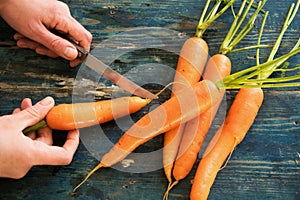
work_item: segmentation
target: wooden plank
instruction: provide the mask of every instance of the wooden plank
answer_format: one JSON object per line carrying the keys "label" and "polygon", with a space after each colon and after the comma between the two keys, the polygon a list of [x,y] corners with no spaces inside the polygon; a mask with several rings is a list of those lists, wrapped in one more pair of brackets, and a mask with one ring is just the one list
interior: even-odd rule
{"label": "wooden plank", "polygon": [[[299,89],[281,90],[266,90],[264,103],[254,124],[244,140],[236,149],[227,165],[218,175],[211,192],[209,199],[300,199],[300,186],[300,139],[299,128],[300,120]],[[72,189],[97,163],[99,158],[105,151],[107,144],[97,144],[97,141],[89,145],[103,150],[97,152],[91,152],[82,140],[72,163],[68,166],[55,167],[51,166],[36,166],[21,180],[0,179],[0,199],[103,199],[107,200],[124,199],[145,199],[154,200],[162,198],[167,182],[160,165],[161,155],[141,164],[143,168],[151,167],[156,170],[142,173],[123,172],[134,168],[134,165],[121,171],[122,165],[118,164],[113,168],[103,169],[93,175],[87,183],[81,187],[75,196],[71,194]],[[34,102],[48,95],[53,96],[58,104],[67,102],[95,100],[94,92],[103,91],[107,95],[125,95],[121,90],[113,91],[110,83],[102,79],[98,80],[93,72],[85,71],[83,78],[78,76],[83,67],[70,69],[67,62],[61,59],[53,59],[37,55],[29,50],[16,49],[11,36],[14,32],[4,22],[0,20],[0,53],[1,57],[0,68],[0,115],[8,114],[19,105],[22,98],[31,97]],[[139,27],[158,27],[177,31],[183,35],[192,36],[200,13],[206,1],[187,0],[181,1],[176,0],[168,1],[146,1],[70,0],[65,2],[69,4],[72,13],[93,35],[92,49],[96,52],[101,50],[98,45],[118,34]],[[161,50],[149,49],[141,49],[119,56],[111,66],[137,82],[146,77],[157,76],[163,72],[158,69],[146,69],[138,67],[151,63],[159,64],[175,69],[177,56]],[[293,0],[286,1],[269,1],[265,7],[271,11],[263,40],[265,42],[274,42],[279,31],[289,5]],[[227,13],[215,23],[204,36],[210,46],[210,54],[216,53],[230,23],[231,14]],[[94,135],[99,133],[99,129],[105,133],[108,139],[115,143],[124,131],[115,121],[99,126],[92,127],[81,130],[82,135]],[[254,65],[254,51],[229,55],[234,65],[233,72]],[[196,165],[191,174],[170,192],[170,199],[188,199],[192,180]],[[280,50],[280,54],[285,53],[299,37],[297,23],[293,23],[288,33],[283,46]],[[163,137],[160,136],[138,148],[136,152],[145,153],[161,149]],[[162,102],[156,101],[130,117],[136,121],[154,105]],[[56,145],[61,145],[65,138],[65,132],[54,131],[54,140]],[[246,45],[255,44],[256,29],[240,45]],[[234,97],[236,91],[230,91],[225,95],[228,108]],[[146,87],[155,93],[162,87],[151,84]],[[77,80],[82,87],[74,91],[74,85]],[[165,75],[167,81],[172,81],[172,73]],[[295,64],[299,63],[299,55],[290,62]],[[169,97],[169,91],[162,96],[162,101]],[[261,58],[266,58],[268,50],[264,50]],[[176,42],[169,40],[167,45],[171,46]],[[106,54],[105,59],[110,60],[112,55]],[[142,41],[146,34],[139,35]],[[212,128],[219,127],[217,122]],[[217,121],[222,121],[222,117],[218,117]],[[298,12],[296,19],[300,17]],[[143,72],[144,76],[138,76]],[[138,34],[133,36],[138,38]]]}

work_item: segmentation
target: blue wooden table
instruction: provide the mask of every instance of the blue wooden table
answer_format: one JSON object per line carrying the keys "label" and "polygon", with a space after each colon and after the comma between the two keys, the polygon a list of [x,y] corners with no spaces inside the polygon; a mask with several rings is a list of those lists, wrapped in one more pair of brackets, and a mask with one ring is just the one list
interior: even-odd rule
{"label": "blue wooden table", "polygon": [[[157,1],[92,0],[70,0],[65,2],[69,5],[72,15],[93,34],[92,53],[111,65],[115,69],[154,92],[158,91],[167,82],[171,82],[177,61],[177,54],[184,39],[193,35],[200,14],[206,1],[187,0]],[[74,186],[94,167],[110,145],[117,141],[127,127],[122,125],[122,119],[81,130],[81,142],[72,162],[69,166],[36,166],[21,180],[0,179],[0,199],[86,199],[121,200],[143,199],[148,200],[161,199],[168,183],[162,169],[160,151],[162,147],[163,137],[159,136],[138,148],[135,153],[146,154],[145,161],[126,166],[122,163],[110,168],[98,170],[75,194],[71,193]],[[265,101],[254,123],[243,142],[234,151],[226,167],[219,172],[208,199],[276,199],[295,200],[300,199],[300,119],[299,88],[290,88],[286,89],[265,89]],[[14,32],[4,21],[0,22],[0,53],[1,57],[0,68],[0,115],[10,114],[14,108],[19,107],[21,100],[28,96],[35,102],[48,95],[53,96],[57,104],[110,98],[125,94],[116,87],[111,87],[111,83],[89,71],[82,65],[74,69],[70,69],[67,62],[61,59],[53,59],[37,55],[33,51],[16,48],[12,36]],[[296,0],[278,1],[270,1],[264,6],[270,13],[266,26],[263,42],[274,42],[280,30],[289,6]],[[226,13],[203,35],[210,47],[210,55],[218,52],[219,46],[228,29],[231,13]],[[170,200],[188,200],[194,173],[201,156],[200,156],[191,173],[172,190],[169,197]],[[229,55],[233,63],[233,72],[255,64],[255,50]],[[299,12],[287,33],[279,53],[284,54],[299,38]],[[155,106],[168,98],[168,91],[158,100],[131,116],[132,121],[136,120]],[[242,41],[242,45],[255,44],[258,29],[254,27],[253,31]],[[62,145],[65,139],[66,132],[54,131],[54,140],[56,145]],[[226,103],[222,106],[226,111],[236,94],[236,90],[231,90],[226,93]],[[219,116],[212,129],[216,129],[223,118]],[[300,60],[298,56],[291,60],[291,64],[298,64]],[[92,140],[100,131],[102,135],[100,140]],[[261,57],[266,59],[267,53],[262,51]],[[128,43],[135,44],[127,47]]]}

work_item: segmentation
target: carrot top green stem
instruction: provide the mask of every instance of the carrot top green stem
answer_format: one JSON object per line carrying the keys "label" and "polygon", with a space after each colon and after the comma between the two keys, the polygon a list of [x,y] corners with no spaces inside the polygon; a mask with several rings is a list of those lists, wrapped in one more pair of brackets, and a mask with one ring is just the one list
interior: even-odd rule
{"label": "carrot top green stem", "polygon": [[215,15],[217,12],[222,2],[222,0],[216,0],[216,2],[213,7],[210,11],[208,15],[207,16],[204,21],[206,21],[206,22],[212,19]]}
{"label": "carrot top green stem", "polygon": [[[216,82],[217,87],[221,89],[230,89],[251,88],[255,87],[268,88],[289,87],[293,87],[300,86],[300,82],[288,82],[294,80],[300,80],[300,74],[295,75],[290,77],[284,75],[284,72],[295,71],[300,72],[300,67],[288,68],[284,65],[278,70],[282,63],[286,62],[288,59],[300,53],[300,48],[298,47],[288,53],[273,60],[268,61],[262,64],[257,65],[243,70],[235,73],[229,76],[228,76],[221,80]],[[258,75],[260,74],[273,73],[277,71],[281,71],[284,76],[279,78],[259,78]],[[249,82],[256,82],[261,84],[255,85],[248,85]],[[265,83],[269,83],[274,81],[274,84],[263,84]]]}
{"label": "carrot top green stem", "polygon": [[241,48],[228,51],[228,52],[225,53],[228,54],[229,54],[238,52],[252,49],[268,48],[272,48],[274,46],[266,44],[265,45],[259,44],[261,45],[254,45]]}
{"label": "carrot top green stem", "polygon": [[[211,0],[207,0],[198,24],[196,30],[195,36],[198,37],[202,37],[204,33],[210,25],[213,22],[223,14],[236,0],[226,0],[228,1],[221,0],[217,0],[214,5],[210,12],[207,14],[206,14],[208,10]],[[227,4],[219,11],[218,10],[222,1],[223,1]]]}
{"label": "carrot top green stem", "polygon": [[[299,8],[300,2],[300,0],[298,0],[296,5],[296,7],[294,3],[292,4],[291,5],[286,17],[280,33],[272,49],[268,58],[268,61],[273,60],[276,54],[281,43],[283,37],[290,24],[291,24]],[[269,77],[272,73],[272,69],[268,70],[270,71],[266,70],[265,73],[259,74],[259,78],[265,78]],[[298,48],[299,48],[299,40],[298,42],[294,47],[292,50],[292,51]],[[283,64],[281,63],[276,63],[276,64],[275,66],[270,66],[270,68],[276,68],[277,66],[276,65],[278,64]]]}
{"label": "carrot top green stem", "polygon": [[[243,1],[237,14],[235,15],[234,16],[234,20],[222,44],[220,48],[220,53],[223,54],[228,54],[234,52],[251,49],[252,48],[258,48],[254,46],[241,48],[239,49],[234,51],[233,49],[250,31],[253,27],[256,19],[263,6],[264,6],[267,0],[261,1],[258,4],[255,11],[251,16],[247,23],[245,24],[241,30],[240,29],[246,18],[255,0],[251,0],[248,5],[246,9],[245,8],[247,2],[248,1],[244,0]],[[268,46],[260,46],[260,48],[265,47],[270,47]],[[239,29],[241,31],[238,33]]]}
{"label": "carrot top green stem", "polygon": [[[261,13],[265,14],[269,11],[265,11],[264,9],[261,9],[260,12],[263,12]],[[255,4],[251,6],[254,8],[258,8],[257,7]],[[246,2],[249,4],[249,1]]]}
{"label": "carrot top green stem", "polygon": [[23,134],[27,136],[28,135],[32,132],[33,132],[40,129],[47,127],[47,124],[45,120],[42,120],[40,121],[36,124],[32,126],[28,127],[27,128],[23,130]]}
{"label": "carrot top green stem", "polygon": [[[263,32],[265,25],[269,12],[267,10],[264,15],[264,17],[262,21],[261,27],[259,32],[258,37],[257,45],[260,46],[261,44],[261,40],[263,33]],[[260,63],[260,50],[258,47],[256,50],[256,65],[259,65]]]}
{"label": "carrot top green stem", "polygon": [[[266,0],[263,1],[262,3],[260,0],[258,7],[255,12],[251,17],[247,24],[246,24],[240,32],[232,42],[231,45],[233,47],[229,48],[231,49],[237,45],[249,32],[254,26],[254,23],[258,15],[258,14],[264,5],[265,5],[266,1]],[[252,5],[253,4],[249,4],[245,13],[239,25],[241,25],[245,18],[246,18],[247,14],[248,13],[250,9],[250,5]]]}
{"label": "carrot top green stem", "polygon": [[270,55],[268,59],[268,60],[272,60],[277,52],[281,42],[284,35],[284,34],[289,26],[293,20],[298,10],[300,2],[300,0],[298,0],[296,7],[294,3],[291,5],[288,13],[281,31],[279,36]]}
{"label": "carrot top green stem", "polygon": [[[234,36],[238,30],[242,22],[245,17],[245,14],[242,20],[240,20],[240,22],[237,26],[237,23],[241,15],[246,3],[246,1],[243,1],[242,5],[240,7],[239,12],[235,15],[234,13],[234,20],[224,40],[221,46],[221,51],[219,52],[222,52],[222,49],[227,49]],[[252,5],[253,1],[253,0],[251,2]],[[227,53],[222,53],[225,54]]]}

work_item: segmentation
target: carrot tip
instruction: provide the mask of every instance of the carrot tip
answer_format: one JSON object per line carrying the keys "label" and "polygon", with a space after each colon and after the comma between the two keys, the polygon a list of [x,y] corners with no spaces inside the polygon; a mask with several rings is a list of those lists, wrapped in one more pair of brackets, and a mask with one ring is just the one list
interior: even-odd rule
{"label": "carrot tip", "polygon": [[179,181],[174,181],[176,182],[171,183],[173,182],[169,182],[168,186],[165,193],[163,197],[163,200],[168,200],[168,196],[170,191],[174,186],[178,184]]}
{"label": "carrot tip", "polygon": [[73,189],[72,193],[74,194],[80,186],[84,184],[94,172],[95,172],[99,169],[105,166],[101,163],[99,163],[95,168],[91,170],[88,174],[83,180],[84,181],[82,181]]}

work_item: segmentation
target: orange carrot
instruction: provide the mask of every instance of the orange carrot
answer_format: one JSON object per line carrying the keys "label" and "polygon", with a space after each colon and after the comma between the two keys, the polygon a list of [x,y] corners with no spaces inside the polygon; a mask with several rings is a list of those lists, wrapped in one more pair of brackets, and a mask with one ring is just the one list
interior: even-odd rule
{"label": "orange carrot", "polygon": [[[180,146],[176,160],[173,167],[173,174],[174,180],[169,181],[169,184],[164,196],[164,199],[168,199],[168,194],[171,189],[182,179],[186,177],[191,170],[197,158],[198,153],[207,132],[213,120],[216,113],[221,102],[224,91],[222,91],[219,96],[213,98],[217,98],[217,103],[212,107],[199,116],[185,123],[182,140],[180,142]],[[231,70],[231,64],[230,59],[226,56],[222,54],[217,54],[210,58],[207,64],[204,75],[204,79],[209,80],[215,82],[229,75]]]}
{"label": "orange carrot", "polygon": [[103,156],[101,161],[74,190],[75,190],[81,185],[97,170],[102,167],[109,167],[122,160],[140,145],[148,141],[154,137],[194,118],[202,113],[216,103],[214,97],[221,94],[215,84],[207,80],[196,83],[192,88],[183,90],[177,93],[177,95],[171,98],[144,116],[133,125],[119,140],[112,148],[110,151]]}
{"label": "orange carrot", "polygon": [[263,92],[261,88],[242,88],[238,93],[229,111],[223,124],[209,144],[198,166],[194,179],[190,195],[190,200],[198,200],[207,199],[211,187],[219,170],[220,170],[223,164],[226,160],[230,156],[234,149],[243,139],[253,123],[255,119],[263,100]]}
{"label": "orange carrot", "polygon": [[[224,90],[221,96],[220,94],[217,104],[208,110],[198,117],[186,123],[185,129],[184,131],[188,137],[184,137],[181,143],[178,159],[177,157],[175,164],[173,171],[173,175],[176,180],[180,180],[185,177],[192,168],[195,161],[200,150],[200,148],[217,111],[222,99],[224,92]],[[223,78],[229,75],[231,70],[231,64],[230,59],[226,56],[222,54],[217,54],[211,57],[207,65],[206,70],[204,76],[205,79],[210,80],[214,82]],[[193,132],[195,134],[189,134]]]}
{"label": "orange carrot", "polygon": [[[72,130],[91,126],[107,122],[112,120],[116,118],[122,117],[136,112],[149,103],[151,99],[145,99],[135,96],[130,97],[122,97],[114,99],[108,100],[104,100],[95,102],[91,102],[70,104],[62,104],[55,106],[47,113],[46,118],[46,125],[52,129],[61,130]],[[24,130],[23,133],[26,134],[40,128],[38,124],[34,129],[30,127]]]}
{"label": "orange carrot", "polygon": [[[179,91],[196,83],[200,80],[202,73],[204,67],[206,63],[208,55],[208,47],[206,42],[202,38],[196,37],[192,37],[185,41],[184,45],[182,47],[178,61],[176,72],[174,79],[174,84],[172,90],[172,97]],[[174,162],[176,157],[184,126],[184,124],[179,126],[166,132],[164,136],[163,162],[164,166],[164,171],[169,182],[172,182],[171,174]]]}
{"label": "orange carrot", "polygon": [[[228,0],[225,7],[218,12],[218,9],[223,1],[216,1],[211,8],[210,12],[207,12],[211,1],[207,1],[205,6],[200,17],[196,32],[194,37],[186,41],[181,50],[181,53],[178,62],[176,70],[177,74],[174,78],[174,85],[172,90],[174,94],[178,91],[191,84],[192,85],[196,83],[200,80],[202,73],[204,67],[207,61],[208,47],[206,41],[202,39],[203,34],[210,25],[213,22],[225,12],[236,0]],[[169,183],[169,187],[172,182],[172,176],[171,176],[174,163],[179,149],[179,145],[182,137],[185,124],[181,124],[181,125],[165,133],[164,137],[163,160],[164,171]],[[179,82],[179,84],[175,83]]]}
{"label": "orange carrot", "polygon": [[90,126],[110,121],[116,118],[122,117],[138,111],[139,110],[150,102],[150,99],[144,99],[139,97],[133,96],[135,97],[123,97],[110,100],[105,100],[94,102],[70,104],[61,104],[54,107],[50,110],[46,117],[47,124],[50,128],[60,130],[71,130]]}
{"label": "orange carrot", "polygon": [[[210,189],[218,173],[227,163],[236,146],[241,143],[254,121],[261,105],[262,105],[264,96],[262,88],[241,88],[237,94],[231,106],[224,122],[213,138],[210,142],[198,166],[194,179],[190,195],[191,200],[198,200],[207,199],[209,195]],[[291,6],[288,16],[284,23],[282,30],[271,51],[268,59],[266,63],[259,65],[259,59],[257,59],[257,65],[262,66],[266,64],[266,68],[255,75],[258,84],[245,83],[246,79],[242,78],[245,86],[256,86],[258,85],[263,86],[262,80],[266,82],[269,78],[276,68],[286,61],[295,50],[299,52],[300,39],[292,49],[291,52],[287,54],[287,58],[281,57],[283,60],[278,59],[273,60],[276,53],[282,40],[284,33],[293,19],[300,5],[300,1],[299,0],[294,10],[294,5]],[[264,23],[268,14],[266,12],[259,37],[258,44],[260,40]],[[228,84],[223,78],[223,84]],[[259,52],[257,49],[257,57],[259,58]],[[282,78],[286,78],[284,72]],[[279,78],[274,82],[280,82]],[[288,85],[280,85],[284,87]],[[249,79],[252,76],[248,76]]]}
{"label": "orange carrot", "polygon": [[174,79],[174,82],[172,90],[173,94],[187,87],[189,87],[200,80],[202,73],[203,70],[207,61],[208,52],[208,48],[207,44],[202,38],[196,37],[192,37],[188,39],[187,39],[182,47],[178,61],[176,72]]}
{"label": "orange carrot", "polygon": [[[212,108],[205,112],[200,116],[186,123],[183,133],[178,154],[173,168],[173,172],[174,182],[169,185],[164,195],[164,199],[168,199],[168,194],[171,188],[175,186],[180,180],[186,177],[191,170],[196,160],[201,147],[205,137],[211,125],[222,99],[221,95],[217,98],[219,98],[219,102]],[[207,79],[216,82],[229,75],[231,68],[231,64],[230,59],[225,55],[232,51],[233,47],[235,47],[250,30],[254,26],[250,26],[250,24],[253,24],[259,11],[260,11],[264,3],[260,3],[252,17],[249,20],[248,24],[242,29],[241,34],[237,34],[236,30],[238,30],[245,18],[254,1],[255,0],[250,0],[248,7],[245,12],[245,14],[242,13],[246,4],[246,0],[244,0],[241,6],[237,17],[235,17],[234,21],[220,48],[220,53],[213,56],[209,61],[206,68],[205,75],[204,79]],[[220,70],[222,72],[215,73]],[[241,19],[238,16],[243,16]],[[239,19],[240,23],[237,23]]]}

